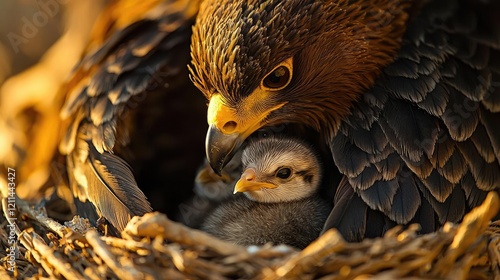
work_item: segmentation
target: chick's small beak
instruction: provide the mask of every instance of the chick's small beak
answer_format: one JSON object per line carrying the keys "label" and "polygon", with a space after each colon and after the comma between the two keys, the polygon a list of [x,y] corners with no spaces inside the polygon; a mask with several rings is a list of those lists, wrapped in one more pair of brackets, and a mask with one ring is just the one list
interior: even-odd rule
{"label": "chick's small beak", "polygon": [[195,181],[196,183],[204,185],[205,184],[215,183],[221,181],[225,183],[230,182],[231,180],[231,176],[227,172],[223,172],[220,176],[215,174],[214,170],[209,166],[207,165],[203,167],[203,168],[199,170],[196,176]]}
{"label": "chick's small beak", "polygon": [[234,194],[240,192],[255,191],[260,190],[264,188],[271,189],[276,188],[277,186],[273,184],[265,182],[259,182],[256,177],[256,173],[255,169],[251,168],[247,168],[243,173],[240,178],[237,182],[234,189]]}

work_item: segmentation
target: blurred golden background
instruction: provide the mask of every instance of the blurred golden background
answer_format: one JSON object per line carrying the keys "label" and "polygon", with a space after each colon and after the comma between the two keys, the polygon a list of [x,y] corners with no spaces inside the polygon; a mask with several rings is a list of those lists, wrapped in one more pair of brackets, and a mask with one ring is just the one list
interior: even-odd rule
{"label": "blurred golden background", "polygon": [[79,1],[33,0],[22,0],[20,1],[0,1],[0,8],[0,76],[0,159],[2,188],[6,185],[4,173],[8,167],[16,168],[17,194],[24,198],[33,198],[46,181],[52,169],[57,169],[57,163],[51,160],[57,148],[57,138],[60,132],[59,110],[64,100],[60,90],[64,80],[70,75],[71,70],[78,61],[88,41],[93,27],[106,2],[102,0]]}

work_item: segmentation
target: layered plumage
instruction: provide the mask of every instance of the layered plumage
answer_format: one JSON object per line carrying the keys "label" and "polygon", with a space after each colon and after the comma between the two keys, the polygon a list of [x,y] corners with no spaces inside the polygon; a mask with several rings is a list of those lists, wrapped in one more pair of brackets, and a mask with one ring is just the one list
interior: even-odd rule
{"label": "layered plumage", "polygon": [[[153,154],[147,138],[164,143],[177,138],[176,144],[188,146],[186,139],[199,139],[198,128],[206,127],[196,122],[204,102],[185,92],[193,92],[185,66],[191,57],[191,79],[209,101],[206,151],[211,164],[218,173],[251,134],[263,127],[273,128],[285,123],[316,129],[321,135],[321,141],[329,146],[337,170],[330,170],[326,173],[340,172],[344,178],[330,187],[335,191],[334,208],[324,228],[337,227],[349,241],[379,235],[395,224],[421,223],[423,232],[433,231],[447,221],[458,222],[464,214],[483,200],[487,192],[500,188],[500,133],[496,126],[500,119],[500,6],[497,1],[435,0],[320,1],[316,0],[227,1],[205,0],[200,7],[198,1],[147,1],[126,20],[119,14],[100,45],[86,56],[70,83],[71,91],[62,115],[68,116],[72,124],[61,150],[68,155],[70,175],[89,169],[70,163],[76,159],[89,166],[89,151],[94,151],[95,160],[115,151],[136,169],[152,166],[156,155],[169,162],[180,148]],[[178,123],[180,113],[185,113],[187,130],[156,138],[157,127],[147,133],[136,133],[143,121],[161,117],[150,112],[161,109]],[[136,175],[139,185],[149,175],[163,173],[156,169]],[[80,151],[74,147],[82,138],[90,148]],[[170,189],[184,190],[183,186],[164,182]],[[108,212],[100,211],[113,224],[117,219]],[[158,78],[169,86],[157,90]],[[99,210],[101,203],[97,197],[93,202]],[[184,170],[199,163],[193,160]],[[132,183],[120,187],[135,189]],[[147,205],[140,197],[138,205]],[[172,115],[171,108],[180,109]],[[193,137],[181,138],[192,133]]]}
{"label": "layered plumage", "polygon": [[[172,213],[177,209],[178,202],[192,193],[192,183],[197,169],[202,161],[204,131],[206,127],[204,116],[205,101],[190,81],[188,75],[189,49],[191,30],[198,8],[196,1],[152,1],[121,1],[111,5],[102,16],[86,55],[77,67],[67,85],[68,97],[60,115],[68,122],[65,138],[61,140],[60,151],[67,156],[70,184],[76,197],[83,201],[89,200],[93,206],[88,204],[77,211],[94,220],[93,207],[118,230],[122,230],[131,216],[143,214],[152,210],[148,200],[152,202],[155,209]],[[140,189],[144,190],[148,199],[142,193]]]}
{"label": "layered plumage", "polygon": [[249,142],[243,151],[242,156],[243,173],[234,188],[235,192],[243,192],[245,196],[241,196],[224,201],[208,216],[203,224],[202,229],[222,239],[241,245],[262,245],[269,242],[276,244],[285,244],[297,247],[302,249],[318,237],[331,206],[318,195],[322,178],[322,169],[318,154],[307,144],[296,139],[270,136]]}

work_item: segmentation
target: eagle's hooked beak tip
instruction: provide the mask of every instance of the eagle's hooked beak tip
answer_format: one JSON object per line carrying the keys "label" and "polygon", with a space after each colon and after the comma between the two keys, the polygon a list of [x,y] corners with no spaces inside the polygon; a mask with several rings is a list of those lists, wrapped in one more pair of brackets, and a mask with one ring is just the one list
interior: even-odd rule
{"label": "eagle's hooked beak tip", "polygon": [[229,134],[225,134],[219,129],[215,125],[210,125],[206,137],[206,155],[210,165],[214,171],[217,175],[221,176],[222,170],[231,159],[240,147],[244,140],[243,136],[237,133]]}

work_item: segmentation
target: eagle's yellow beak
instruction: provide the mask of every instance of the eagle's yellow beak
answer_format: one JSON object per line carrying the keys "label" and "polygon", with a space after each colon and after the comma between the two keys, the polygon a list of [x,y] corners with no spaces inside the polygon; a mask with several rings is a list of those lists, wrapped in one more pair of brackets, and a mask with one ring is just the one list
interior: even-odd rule
{"label": "eagle's yellow beak", "polygon": [[244,100],[238,110],[229,107],[219,93],[212,96],[208,107],[207,118],[209,126],[206,137],[206,153],[209,163],[216,173],[220,175],[223,168],[232,158],[247,137],[266,124],[265,119],[271,112],[283,106],[285,103],[280,104],[263,110],[262,104],[267,98],[267,91],[256,90]]}

